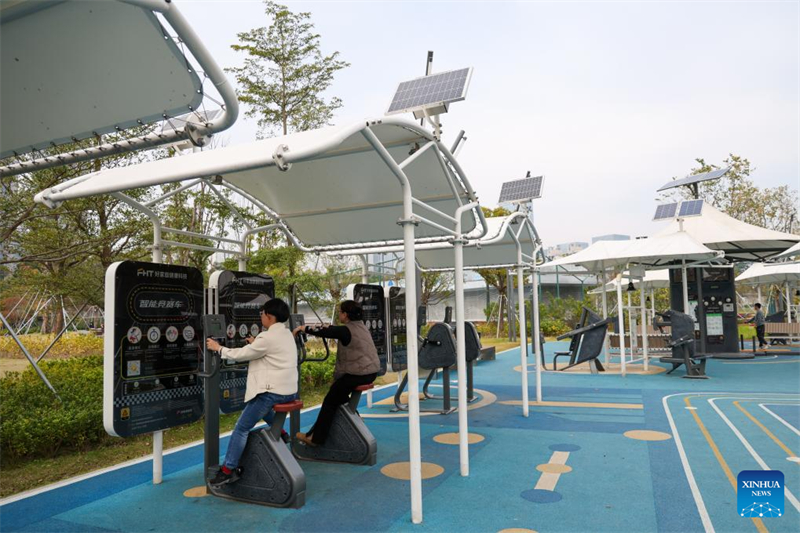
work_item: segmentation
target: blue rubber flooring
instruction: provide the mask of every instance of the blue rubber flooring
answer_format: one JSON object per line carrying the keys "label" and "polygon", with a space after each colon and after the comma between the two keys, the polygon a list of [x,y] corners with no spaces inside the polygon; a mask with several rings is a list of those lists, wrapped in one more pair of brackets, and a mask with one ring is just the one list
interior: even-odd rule
{"label": "blue rubber flooring", "polygon": [[[423,524],[411,524],[409,482],[388,477],[380,471],[386,464],[408,461],[407,418],[389,412],[393,387],[375,392],[375,406],[358,408],[378,442],[378,464],[373,467],[301,462],[307,478],[306,505],[298,510],[269,508],[210,497],[187,497],[183,492],[203,484],[202,444],[164,455],[164,482],[157,486],[151,484],[152,466],[148,460],[37,493],[0,502],[0,532],[203,532],[207,531],[356,532],[496,532],[513,528],[541,532],[800,532],[800,462],[795,459],[800,453],[800,356],[770,355],[742,361],[708,360],[708,380],[682,379],[683,371],[645,375],[597,375],[547,372],[542,375],[544,405],[531,405],[529,417],[522,417],[519,349],[499,353],[496,361],[482,362],[475,368],[476,402],[469,411],[469,430],[484,439],[469,446],[470,476],[460,476],[458,447],[433,440],[438,435],[458,431],[457,413],[421,417],[422,461],[440,466],[444,472],[423,482]],[[741,470],[780,469],[785,475],[785,508],[782,517],[756,519],[740,517],[737,507],[735,480]],[[535,377],[528,357],[529,400],[535,401]],[[547,343],[546,356],[565,348],[566,343]],[[421,408],[441,406],[436,400],[426,400]],[[304,414],[304,424],[315,420],[315,411]],[[220,440],[221,452],[227,448],[227,438]]]}

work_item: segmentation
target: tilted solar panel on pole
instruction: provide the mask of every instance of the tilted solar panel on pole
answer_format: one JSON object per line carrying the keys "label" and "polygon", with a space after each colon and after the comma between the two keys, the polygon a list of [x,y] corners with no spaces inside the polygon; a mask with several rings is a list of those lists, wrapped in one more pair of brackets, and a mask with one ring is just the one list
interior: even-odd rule
{"label": "tilted solar panel on pole", "polygon": [[499,203],[512,202],[520,202],[541,197],[543,181],[543,176],[536,176],[538,177],[526,178],[503,183],[499,199]]}
{"label": "tilted solar panel on pole", "polygon": [[704,201],[702,200],[688,200],[681,203],[678,216],[680,217],[697,216],[701,215]]}
{"label": "tilted solar panel on pole", "polygon": [[465,99],[473,68],[465,68],[433,74],[400,83],[389,107],[386,113],[387,115],[420,111],[430,108],[439,108],[430,114],[446,112],[447,104]]}
{"label": "tilted solar panel on pole", "polygon": [[675,203],[663,204],[658,206],[655,214],[653,220],[658,220],[671,219],[675,217],[679,203]]}
{"label": "tilted solar panel on pole", "polygon": [[683,186],[690,185],[701,182],[718,179],[725,175],[730,170],[730,166],[729,168],[715,170],[710,172],[692,175],[681,179],[671,181],[660,188],[657,192],[659,192],[673,188]]}

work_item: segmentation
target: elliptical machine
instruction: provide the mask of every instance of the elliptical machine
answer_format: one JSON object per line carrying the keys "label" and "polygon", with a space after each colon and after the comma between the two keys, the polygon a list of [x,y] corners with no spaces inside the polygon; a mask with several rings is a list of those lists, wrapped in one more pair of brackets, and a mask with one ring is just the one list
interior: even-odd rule
{"label": "elliptical machine", "polygon": [[[357,411],[362,392],[373,388],[372,384],[357,387],[351,395],[349,402],[340,406],[336,413],[328,436],[324,444],[311,447],[299,441],[294,437],[301,428],[300,410],[292,411],[290,422],[291,446],[292,452],[297,459],[305,460],[375,466],[377,459],[377,441],[364,423]],[[307,362],[321,362],[330,358],[330,350],[326,339],[322,338],[326,353],[322,358],[309,358],[305,345],[308,337],[302,332],[297,338],[298,348],[298,367]],[[290,326],[292,330],[304,324],[304,316],[292,314],[290,318]]]}
{"label": "elliptical machine", "polygon": [[[213,495],[232,500],[269,506],[298,508],[304,506],[306,484],[304,472],[280,437],[287,413],[298,413],[304,404],[299,400],[277,405],[273,408],[276,413],[272,426],[267,430],[251,431],[240,461],[240,479],[232,483],[216,486],[210,485],[209,481],[219,469],[219,401],[221,357],[219,353],[209,351],[204,345],[204,372],[197,375],[204,379],[205,424],[204,470],[207,489]],[[205,335],[219,341],[226,336],[225,315],[205,315],[203,319]]]}

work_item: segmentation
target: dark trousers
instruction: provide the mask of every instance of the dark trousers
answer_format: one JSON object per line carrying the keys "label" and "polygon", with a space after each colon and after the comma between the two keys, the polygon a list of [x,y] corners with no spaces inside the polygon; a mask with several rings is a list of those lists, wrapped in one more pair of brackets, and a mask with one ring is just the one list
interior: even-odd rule
{"label": "dark trousers", "polygon": [[765,325],[761,325],[755,327],[759,343],[759,347],[765,346],[769,345],[765,339]]}
{"label": "dark trousers", "polygon": [[357,375],[345,374],[333,382],[330,389],[324,399],[316,422],[310,432],[313,442],[320,445],[324,444],[330,431],[336,413],[340,405],[348,402],[351,394],[357,386],[371,383],[376,379],[377,373],[366,375]]}

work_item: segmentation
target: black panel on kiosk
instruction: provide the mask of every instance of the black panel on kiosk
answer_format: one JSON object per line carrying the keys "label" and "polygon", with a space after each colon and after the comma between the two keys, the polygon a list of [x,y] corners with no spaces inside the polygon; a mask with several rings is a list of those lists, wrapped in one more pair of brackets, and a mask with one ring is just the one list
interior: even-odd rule
{"label": "black panel on kiosk", "polygon": [[387,324],[389,344],[389,367],[393,371],[401,371],[407,369],[407,336],[405,291],[399,287],[394,286],[384,288],[387,301]]}
{"label": "black panel on kiosk", "polygon": [[384,288],[380,285],[356,284],[347,286],[346,293],[348,297],[360,305],[363,311],[363,320],[369,330],[378,353],[381,366],[378,376],[384,375],[387,370],[387,328],[385,322],[386,315],[385,306]]}
{"label": "black panel on kiosk", "polygon": [[[213,272],[209,279],[209,287],[216,291],[211,312],[224,315],[227,327],[222,346],[229,348],[240,348],[247,344],[246,340],[248,336],[257,336],[262,330],[260,311],[266,301],[274,297],[274,280],[268,275],[225,270]],[[227,414],[243,409],[247,377],[246,373],[248,366],[248,362],[238,363],[227,359],[222,362],[220,392],[220,411]]]}
{"label": "black panel on kiosk", "polygon": [[[687,268],[688,294],[690,309],[684,312],[694,318],[696,338],[701,340],[697,351],[710,354],[725,353],[734,353],[739,351],[736,296],[733,268],[714,268]],[[683,312],[682,274],[680,269],[671,269],[670,274],[671,308]],[[701,336],[705,336],[705,347],[703,345]]]}
{"label": "black panel on kiosk", "polygon": [[203,307],[203,274],[196,268],[143,262],[123,261],[111,265],[106,272],[105,305],[107,326],[104,343],[104,427],[109,434],[124,437],[157,431],[196,421],[203,414],[203,392],[197,375],[200,370],[204,336],[201,318]]}

